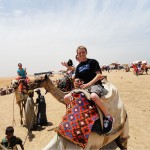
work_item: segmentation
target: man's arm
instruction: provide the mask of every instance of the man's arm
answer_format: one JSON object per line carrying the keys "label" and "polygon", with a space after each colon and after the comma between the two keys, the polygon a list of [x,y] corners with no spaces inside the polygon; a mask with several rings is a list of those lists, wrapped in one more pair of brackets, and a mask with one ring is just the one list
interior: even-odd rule
{"label": "man's arm", "polygon": [[104,79],[104,76],[98,71],[97,70],[95,78],[92,79],[94,80],[92,80],[88,83],[89,85],[90,86],[94,84],[98,81]]}
{"label": "man's arm", "polygon": [[90,87],[90,86],[94,84],[98,81],[104,79],[104,78],[100,73],[98,70],[96,73],[96,76],[89,82],[85,84],[83,84],[79,87],[82,89],[85,89]]}
{"label": "man's arm", "polygon": [[68,69],[74,71],[76,68],[73,66],[68,66],[67,63],[63,62],[60,63]]}

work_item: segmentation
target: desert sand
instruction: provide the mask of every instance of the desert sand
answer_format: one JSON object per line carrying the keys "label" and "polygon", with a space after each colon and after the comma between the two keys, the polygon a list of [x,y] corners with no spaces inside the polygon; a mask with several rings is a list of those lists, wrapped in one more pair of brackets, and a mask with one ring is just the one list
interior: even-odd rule
{"label": "desert sand", "polygon": [[[138,76],[134,75],[132,71],[131,72],[127,72],[123,71],[111,71],[110,73],[106,72],[102,73],[107,76],[108,81],[115,85],[117,87],[128,113],[129,123],[129,132],[130,138],[128,141],[128,150],[141,150],[150,149],[150,124],[149,126],[150,113],[150,71],[148,75],[142,75]],[[41,88],[42,93],[45,97],[47,106],[47,111],[48,125],[40,128],[36,131],[32,131],[32,138],[29,139],[27,136],[27,129],[20,125],[20,121],[19,108],[15,101],[14,93],[4,96],[0,96],[0,140],[5,136],[5,128],[8,126],[13,125],[15,130],[15,135],[21,138],[24,144],[25,150],[40,150],[53,138],[56,133],[52,130],[59,125],[61,119],[65,112],[65,106],[57,101],[50,93],[45,94],[45,90]],[[5,87],[9,85],[13,77],[8,78],[0,78],[0,87]],[[118,149],[113,141],[103,149]],[[35,92],[34,98],[35,100],[37,96]],[[59,76],[55,76],[56,79]],[[20,149],[19,145],[17,149]]]}

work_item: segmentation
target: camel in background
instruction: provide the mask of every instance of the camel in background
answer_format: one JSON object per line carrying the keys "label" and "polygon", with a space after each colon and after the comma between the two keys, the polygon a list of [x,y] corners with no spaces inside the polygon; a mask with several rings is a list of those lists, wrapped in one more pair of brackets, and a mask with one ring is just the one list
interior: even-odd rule
{"label": "camel in background", "polygon": [[[35,78],[37,79],[32,80],[28,86],[28,90],[33,90],[37,88],[43,88],[47,91],[45,92],[50,92],[58,101],[64,104],[65,104],[63,100],[64,95],[68,93],[67,92],[63,92],[53,84],[52,80],[46,75],[45,77]],[[11,84],[14,89],[15,90],[11,90],[15,92],[16,99],[16,103],[17,103],[19,107],[21,120],[20,122],[21,126],[23,123],[23,119],[22,121],[23,115],[23,110],[25,110],[25,106],[28,96],[28,94],[26,93],[20,93],[19,90],[18,84],[19,85],[17,80],[13,80]],[[5,95],[10,94],[10,92],[8,93],[9,92],[5,92],[4,91]]]}

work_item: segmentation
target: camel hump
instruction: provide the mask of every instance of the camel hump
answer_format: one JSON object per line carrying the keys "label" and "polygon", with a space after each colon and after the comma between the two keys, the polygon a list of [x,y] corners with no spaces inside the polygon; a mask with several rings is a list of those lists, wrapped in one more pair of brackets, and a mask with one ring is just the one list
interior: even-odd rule
{"label": "camel hump", "polygon": [[117,88],[112,84],[108,82],[103,82],[103,84],[104,88],[109,92],[105,95],[101,97],[104,99],[111,99],[117,92]]}
{"label": "camel hump", "polygon": [[121,98],[117,89],[114,85],[108,82],[104,82],[106,83],[103,83],[104,88],[108,91],[107,95],[106,95],[102,97],[104,104],[108,111],[113,117],[115,121],[114,120],[113,128],[112,132],[115,132],[118,128],[122,128],[123,125],[126,119],[126,117],[127,113]]}

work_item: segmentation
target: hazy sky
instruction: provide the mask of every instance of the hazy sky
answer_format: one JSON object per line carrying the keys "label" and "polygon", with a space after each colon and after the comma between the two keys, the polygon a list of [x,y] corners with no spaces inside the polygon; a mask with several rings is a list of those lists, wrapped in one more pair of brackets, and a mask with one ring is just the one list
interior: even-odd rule
{"label": "hazy sky", "polygon": [[147,60],[150,64],[150,0],[0,0],[0,77],[7,76],[16,76],[17,64],[20,62],[27,68],[28,74],[33,74],[39,72],[48,71],[52,70],[57,71],[61,69],[66,69],[59,63],[62,61],[66,61],[70,58],[75,62],[76,48],[80,45],[86,46],[88,50],[88,57],[97,59],[99,61],[100,65],[107,64],[118,61],[120,63],[130,63],[136,60]]}

